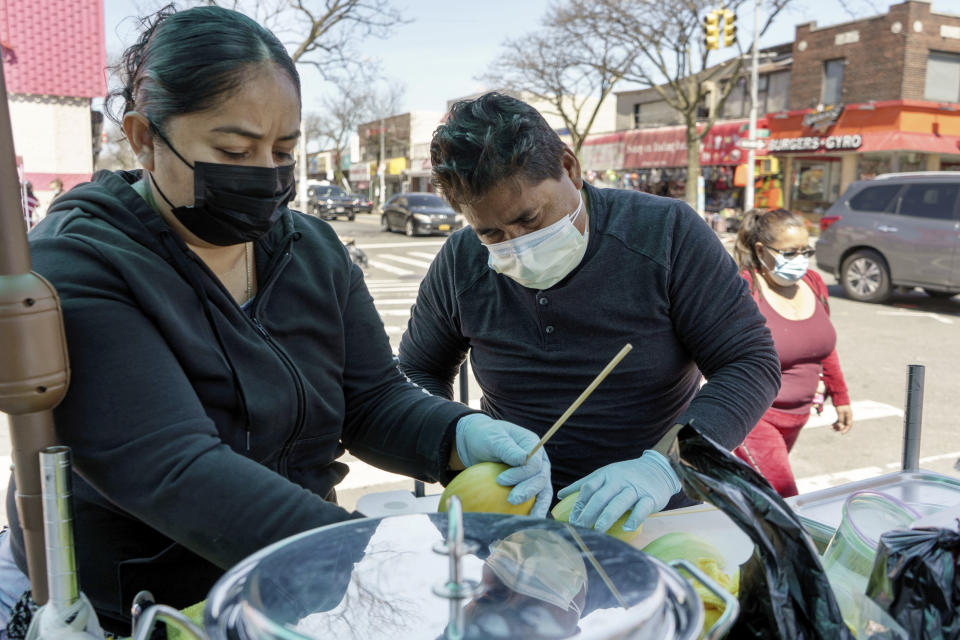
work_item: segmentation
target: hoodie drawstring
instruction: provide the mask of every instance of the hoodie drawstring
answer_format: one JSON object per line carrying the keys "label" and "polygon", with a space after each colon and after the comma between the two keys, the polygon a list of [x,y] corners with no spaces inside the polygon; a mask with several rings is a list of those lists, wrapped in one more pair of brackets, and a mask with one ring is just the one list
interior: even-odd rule
{"label": "hoodie drawstring", "polygon": [[161,239],[173,259],[181,269],[200,300],[205,315],[209,323],[230,370],[234,385],[234,389],[244,413],[246,451],[250,452],[251,446],[251,434],[250,413],[242,386],[236,369],[225,346],[222,336],[214,319],[209,298],[203,285],[199,281],[192,265],[186,260],[182,251],[168,229],[160,232]]}

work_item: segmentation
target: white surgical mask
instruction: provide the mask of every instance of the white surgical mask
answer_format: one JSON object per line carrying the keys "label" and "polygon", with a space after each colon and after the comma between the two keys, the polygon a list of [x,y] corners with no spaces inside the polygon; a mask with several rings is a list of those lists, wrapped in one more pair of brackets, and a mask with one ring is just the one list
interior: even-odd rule
{"label": "white surgical mask", "polygon": [[586,251],[587,239],[574,225],[584,206],[582,193],[578,207],[573,213],[546,227],[504,242],[485,245],[489,251],[488,265],[495,271],[511,278],[522,286],[537,290],[548,289],[564,278],[581,262]]}
{"label": "white surgical mask", "polygon": [[775,267],[768,270],[774,282],[782,286],[789,286],[794,284],[804,276],[809,267],[809,258],[801,254],[789,260],[777,253],[770,251],[775,260]]}

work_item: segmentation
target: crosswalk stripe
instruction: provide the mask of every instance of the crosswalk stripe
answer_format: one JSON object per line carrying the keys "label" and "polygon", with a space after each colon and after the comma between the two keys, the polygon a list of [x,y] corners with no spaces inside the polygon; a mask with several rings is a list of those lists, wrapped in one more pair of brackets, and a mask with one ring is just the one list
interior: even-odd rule
{"label": "crosswalk stripe", "polygon": [[444,239],[438,239],[434,240],[429,240],[402,242],[374,243],[365,243],[359,244],[365,251],[373,249],[399,248],[422,247],[430,246],[439,247],[447,240]]}
{"label": "crosswalk stripe", "polygon": [[379,290],[369,289],[370,293],[374,297],[375,303],[380,304],[380,297],[395,296],[416,296],[417,292],[417,289],[399,290]]}
{"label": "crosswalk stripe", "polygon": [[430,267],[430,262],[410,258],[403,256],[392,254],[378,254],[378,258],[390,260],[392,261],[419,267],[426,268]]}
{"label": "crosswalk stripe", "polygon": [[385,310],[377,309],[378,313],[382,316],[409,316],[410,313],[408,309],[401,310],[395,309],[389,309]]}
{"label": "crosswalk stripe", "polygon": [[[903,417],[903,410],[891,405],[869,400],[851,402],[851,407],[855,424],[868,420],[896,416]],[[812,414],[810,419],[803,428],[807,429],[830,426],[838,419],[834,406],[826,404],[821,415]]]}
{"label": "crosswalk stripe", "polygon": [[372,279],[367,279],[363,279],[369,288],[388,289],[394,288],[399,289],[415,289],[419,287],[419,282],[403,282],[395,280],[387,281],[380,281]]}
{"label": "crosswalk stripe", "polygon": [[397,298],[395,299],[375,299],[375,305],[401,305],[399,304],[408,305],[412,305],[416,302],[416,298]]}
{"label": "crosswalk stripe", "polygon": [[[834,472],[801,478],[796,480],[799,493],[802,494],[843,484],[864,480],[878,476],[901,467],[901,463],[892,462],[882,466],[871,466]],[[960,458],[960,451],[919,458],[919,465],[928,464],[942,460]]]}
{"label": "crosswalk stripe", "polygon": [[429,253],[416,251],[411,251],[407,254],[414,256],[426,259],[430,261],[434,261],[436,254]]}
{"label": "crosswalk stripe", "polygon": [[387,285],[377,285],[375,284],[371,285],[368,281],[367,285],[369,290],[374,291],[386,292],[393,291],[417,291],[420,285],[419,282],[411,282],[403,284]]}
{"label": "crosswalk stripe", "polygon": [[406,326],[394,325],[385,325],[384,328],[387,333],[395,333],[402,334],[406,330]]}
{"label": "crosswalk stripe", "polygon": [[371,259],[368,262],[370,266],[399,275],[414,275],[415,272],[407,269],[403,269],[386,263]]}

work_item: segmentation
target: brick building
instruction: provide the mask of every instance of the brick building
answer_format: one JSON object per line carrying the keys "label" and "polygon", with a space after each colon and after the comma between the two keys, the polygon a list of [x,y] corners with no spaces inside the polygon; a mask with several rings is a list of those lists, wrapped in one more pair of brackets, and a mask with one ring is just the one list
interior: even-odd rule
{"label": "brick building", "polygon": [[852,181],[887,172],[960,168],[960,16],[934,12],[926,1],[912,0],[890,6],[886,14],[821,28],[812,22],[796,26],[788,110],[768,114],[770,137],[769,151],[783,159],[785,198],[792,209],[805,212],[822,210],[835,200]]}
{"label": "brick building", "polygon": [[91,100],[106,94],[105,65],[104,11],[102,0],[0,0],[0,39],[15,149],[26,180],[31,181],[44,206],[49,199],[51,181],[61,179],[65,191],[79,182],[88,180],[93,172],[95,155],[99,147],[99,132],[103,115],[91,109]]}
{"label": "brick building", "polygon": [[[442,120],[443,114],[435,111],[412,111],[383,119],[383,145],[385,157],[380,159],[381,127],[380,120],[359,125],[357,130],[359,146],[358,160],[350,166],[351,181],[355,188],[362,189],[361,183],[368,185],[370,199],[381,202],[401,191],[431,191],[430,174],[429,145],[432,133]],[[378,162],[382,162],[384,174],[384,194],[379,194]],[[363,168],[361,164],[367,164],[369,168]]]}

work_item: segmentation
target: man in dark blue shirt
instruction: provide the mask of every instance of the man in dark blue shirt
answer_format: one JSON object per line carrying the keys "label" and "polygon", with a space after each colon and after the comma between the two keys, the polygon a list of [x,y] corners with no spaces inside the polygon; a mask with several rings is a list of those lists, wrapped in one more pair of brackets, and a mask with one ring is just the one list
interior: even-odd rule
{"label": "man in dark blue shirt", "polygon": [[[632,508],[625,529],[634,529],[652,512],[681,503],[680,484],[665,457],[651,449],[676,423],[694,419],[698,429],[730,449],[739,444],[776,396],[780,381],[779,361],[769,332],[734,262],[710,228],[683,202],[633,191],[596,189],[583,183],[577,158],[533,108],[519,100],[494,93],[454,105],[447,121],[435,133],[431,147],[434,180],[454,209],[462,213],[470,226],[450,236],[425,277],[399,350],[400,366],[410,378],[433,393],[450,399],[454,377],[468,350],[485,411],[543,434],[627,341],[634,348],[546,445],[559,498],[581,490],[570,517],[573,523],[605,530]],[[701,373],[709,382],[700,388]]]}

